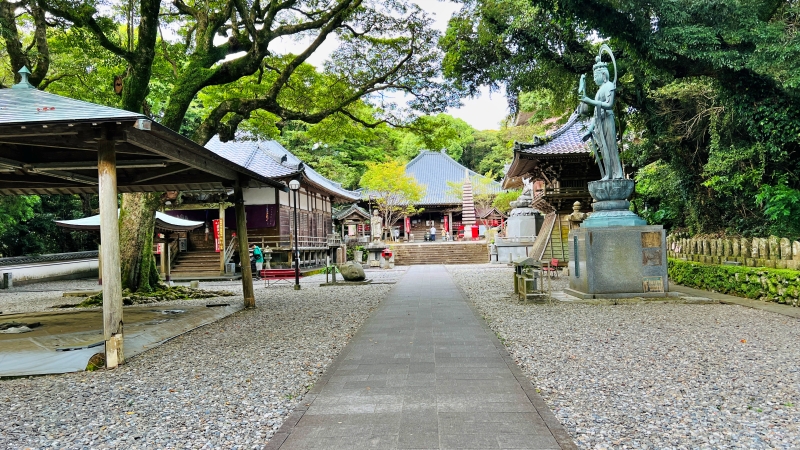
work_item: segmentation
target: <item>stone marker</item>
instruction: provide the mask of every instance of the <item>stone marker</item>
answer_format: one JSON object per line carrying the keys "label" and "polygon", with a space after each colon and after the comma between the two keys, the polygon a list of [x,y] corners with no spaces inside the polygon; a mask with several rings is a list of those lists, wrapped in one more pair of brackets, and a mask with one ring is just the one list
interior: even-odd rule
{"label": "stone marker", "polygon": [[767,243],[769,250],[769,254],[768,258],[774,260],[780,259],[780,242],[777,236],[772,235],[767,238]]}
{"label": "stone marker", "polygon": [[780,258],[783,260],[792,260],[792,248],[791,241],[786,238],[781,238],[779,243],[780,247]]}
{"label": "stone marker", "polygon": [[746,258],[750,258],[752,254],[751,251],[751,245],[752,247],[751,241],[747,238],[741,238],[740,241],[741,252],[741,256]]}
{"label": "stone marker", "polygon": [[731,242],[732,252],[732,256],[735,257],[739,257],[741,256],[740,241],[737,239],[732,239]]}
{"label": "stone marker", "polygon": [[796,261],[800,261],[800,241],[794,241],[792,244],[792,259]]}
{"label": "stone marker", "polygon": [[363,267],[357,262],[350,261],[346,263],[341,265],[339,269],[345,281],[364,281],[366,277]]}
{"label": "stone marker", "polygon": [[756,259],[766,259],[768,250],[765,239],[761,238],[753,238],[752,245],[752,257]]}

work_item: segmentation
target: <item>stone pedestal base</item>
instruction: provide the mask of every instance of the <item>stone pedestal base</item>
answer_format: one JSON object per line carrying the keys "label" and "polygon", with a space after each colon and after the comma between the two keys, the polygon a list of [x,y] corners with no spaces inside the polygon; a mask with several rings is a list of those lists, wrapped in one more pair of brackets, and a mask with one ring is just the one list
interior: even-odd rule
{"label": "stone pedestal base", "polygon": [[639,296],[645,297],[668,296],[667,259],[665,233],[664,228],[660,226],[583,227],[569,231],[570,260],[569,265],[570,287],[568,293],[581,298],[621,298]]}

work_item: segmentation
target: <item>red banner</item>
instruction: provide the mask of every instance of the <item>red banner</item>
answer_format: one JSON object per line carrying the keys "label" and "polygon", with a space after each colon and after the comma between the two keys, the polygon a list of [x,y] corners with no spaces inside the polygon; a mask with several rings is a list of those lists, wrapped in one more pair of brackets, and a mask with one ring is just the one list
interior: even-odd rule
{"label": "red banner", "polygon": [[216,219],[212,221],[213,225],[213,230],[215,242],[215,249],[216,253],[221,251],[220,246],[220,232],[221,232],[220,228],[221,222],[219,219]]}
{"label": "red banner", "polygon": [[447,215],[445,215],[443,219],[444,225],[444,231],[446,232],[450,232],[449,216]]}
{"label": "red banner", "polygon": [[406,217],[405,220],[405,233],[406,235],[410,233],[411,227],[411,221],[410,217]]}

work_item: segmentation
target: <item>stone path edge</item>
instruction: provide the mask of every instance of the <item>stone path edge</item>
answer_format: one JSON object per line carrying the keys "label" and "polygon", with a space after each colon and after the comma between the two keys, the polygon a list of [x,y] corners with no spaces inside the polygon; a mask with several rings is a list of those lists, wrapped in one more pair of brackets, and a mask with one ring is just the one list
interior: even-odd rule
{"label": "stone path edge", "polygon": [[[336,371],[341,364],[345,361],[352,349],[351,343],[355,341],[380,310],[384,308],[387,302],[382,301],[378,306],[353,335],[333,362],[328,366],[323,374],[313,385],[303,398],[293,410],[278,430],[267,443],[265,450],[279,450],[283,444],[292,432],[297,424]],[[401,277],[384,296],[384,300],[396,289],[400,282],[409,272],[405,272]]]}
{"label": "stone path edge", "polygon": [[[565,450],[577,450],[578,448],[574,441],[543,399],[538,393],[531,381],[522,371],[505,346],[498,338],[481,314],[477,307],[460,285],[454,283],[472,312],[487,334],[497,350],[532,404],[554,437],[561,448]],[[448,273],[452,274],[448,268]]]}
{"label": "stone path edge", "polygon": [[732,304],[750,308],[762,310],[786,316],[800,319],[800,307],[797,307],[789,305],[763,301],[734,296],[726,294],[684,286],[671,282],[670,284],[671,290],[682,292],[696,296],[700,296],[710,298],[724,304]]}

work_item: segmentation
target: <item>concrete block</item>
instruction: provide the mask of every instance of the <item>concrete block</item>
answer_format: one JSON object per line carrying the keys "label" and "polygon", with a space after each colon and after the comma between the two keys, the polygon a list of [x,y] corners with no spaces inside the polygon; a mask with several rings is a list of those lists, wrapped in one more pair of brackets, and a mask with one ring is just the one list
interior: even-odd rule
{"label": "concrete block", "polygon": [[570,289],[592,295],[603,294],[642,293],[658,288],[668,291],[667,280],[667,257],[665,233],[662,226],[629,226],[625,227],[604,227],[582,228],[571,230],[569,236],[570,245],[578,247],[577,257],[569,262],[570,280]]}

